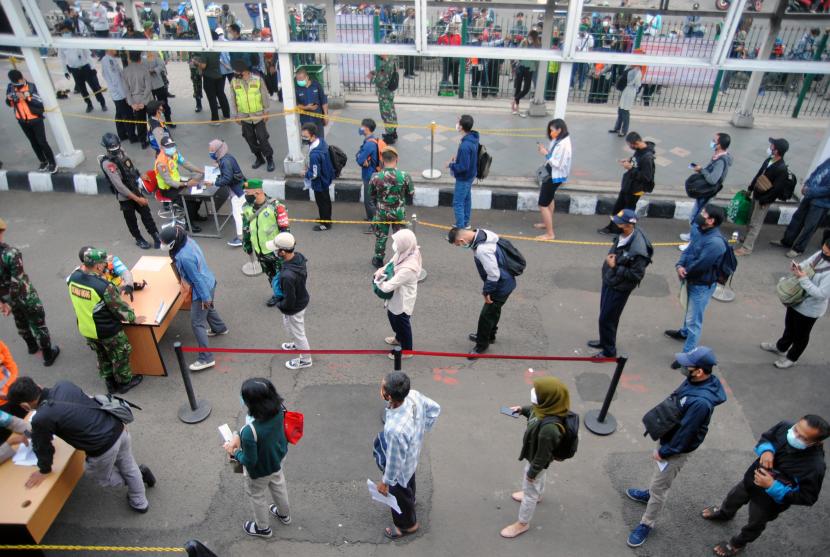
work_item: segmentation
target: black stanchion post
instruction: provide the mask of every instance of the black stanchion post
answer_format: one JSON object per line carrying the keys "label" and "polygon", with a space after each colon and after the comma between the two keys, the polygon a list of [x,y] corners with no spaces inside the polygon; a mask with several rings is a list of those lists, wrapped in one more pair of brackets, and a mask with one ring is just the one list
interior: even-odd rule
{"label": "black stanchion post", "polygon": [[402,371],[402,349],[400,345],[393,347],[394,367],[394,371]]}
{"label": "black stanchion post", "polygon": [[192,385],[189,370],[185,363],[181,342],[174,342],[174,348],[179,365],[188,399],[188,403],[183,405],[179,408],[178,415],[179,419],[185,423],[192,424],[198,423],[206,419],[210,414],[212,410],[212,406],[208,401],[202,400],[197,400]]}
{"label": "black stanchion post", "polygon": [[585,414],[584,421],[586,428],[597,435],[608,435],[614,432],[617,426],[617,422],[613,415],[609,414],[609,409],[627,361],[627,356],[619,356],[616,360],[616,367],[602,406],[600,410],[591,410]]}

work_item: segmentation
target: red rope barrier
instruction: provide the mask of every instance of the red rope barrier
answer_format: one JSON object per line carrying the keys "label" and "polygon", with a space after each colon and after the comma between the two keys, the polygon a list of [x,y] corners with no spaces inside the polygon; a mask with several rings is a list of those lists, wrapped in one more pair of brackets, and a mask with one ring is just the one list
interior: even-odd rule
{"label": "red rope barrier", "polygon": [[[391,350],[338,350],[334,349],[324,350],[291,350],[247,348],[221,348],[211,347],[206,349],[198,347],[183,347],[181,351],[192,353],[208,350],[211,352],[228,353],[271,354],[322,354],[345,355],[387,355]],[[604,358],[565,356],[539,356],[492,354],[477,354],[474,359],[536,360],[543,361],[559,361],[605,363],[615,363],[617,358]],[[470,354],[464,353],[428,351],[401,351],[405,355],[427,356],[434,357],[469,358]]]}

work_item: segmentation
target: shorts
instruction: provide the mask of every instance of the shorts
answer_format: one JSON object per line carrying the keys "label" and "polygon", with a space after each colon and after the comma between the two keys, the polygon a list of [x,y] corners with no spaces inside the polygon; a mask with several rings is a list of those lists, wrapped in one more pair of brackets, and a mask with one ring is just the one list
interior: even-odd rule
{"label": "shorts", "polygon": [[554,201],[554,197],[556,192],[563,182],[553,182],[553,180],[549,178],[540,188],[538,203],[539,207],[547,207]]}

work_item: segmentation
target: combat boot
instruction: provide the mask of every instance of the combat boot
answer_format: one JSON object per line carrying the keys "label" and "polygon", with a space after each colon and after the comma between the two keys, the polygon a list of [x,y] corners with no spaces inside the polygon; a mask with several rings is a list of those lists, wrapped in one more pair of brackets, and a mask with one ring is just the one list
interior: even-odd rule
{"label": "combat boot", "polygon": [[268,172],[273,172],[275,169],[275,164],[273,158],[274,157],[269,157],[266,159],[267,163],[267,167],[266,167]]}
{"label": "combat boot", "polygon": [[202,110],[202,105],[201,98],[197,98],[196,100],[195,98],[196,104],[195,112],[199,114]]}
{"label": "combat boot", "polygon": [[151,248],[151,246],[143,237],[139,236],[136,239],[136,245],[141,249],[142,249],[146,250]]}
{"label": "combat boot", "polygon": [[152,235],[154,243],[153,245],[154,249],[160,249],[161,247],[161,241],[159,236],[157,232],[156,234]]}
{"label": "combat boot", "polygon": [[53,365],[58,356],[60,352],[60,348],[57,346],[51,346],[48,348],[43,350],[43,364],[45,367],[49,367]]}
{"label": "combat boot", "polygon": [[38,352],[40,348],[35,338],[34,337],[30,337],[25,339],[27,346],[29,354],[34,354]]}
{"label": "combat boot", "polygon": [[108,394],[116,394],[118,391],[118,386],[113,377],[109,377],[105,378],[105,382]]}
{"label": "combat boot", "polygon": [[252,169],[257,169],[266,163],[265,159],[260,155],[257,155],[255,162],[252,165]]}
{"label": "combat boot", "polygon": [[142,382],[144,376],[140,375],[134,375],[130,381],[126,383],[116,383],[117,392],[120,394],[124,394]]}

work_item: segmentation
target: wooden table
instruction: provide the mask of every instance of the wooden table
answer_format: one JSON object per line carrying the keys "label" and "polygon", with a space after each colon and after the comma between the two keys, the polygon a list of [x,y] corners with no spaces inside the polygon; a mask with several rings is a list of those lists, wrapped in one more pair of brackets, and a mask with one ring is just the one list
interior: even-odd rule
{"label": "wooden table", "polygon": [[11,459],[0,465],[0,489],[2,489],[2,504],[0,504],[0,538],[4,543],[17,544],[40,543],[54,520],[59,513],[84,471],[85,452],[74,449],[56,436],[53,441],[55,449],[52,471],[39,486],[31,489],[26,489],[25,484],[30,475],[37,470],[37,466],[20,466],[13,463]]}
{"label": "wooden table", "polygon": [[[137,317],[142,316],[146,318],[144,323],[124,323],[124,329],[133,348],[130,359],[133,374],[152,375],[167,375],[167,369],[160,352],[158,344],[180,309],[190,310],[190,293],[183,294],[172,260],[167,256],[142,256],[131,270],[135,282],[147,281],[145,289],[134,292],[134,300],[130,302],[129,297],[125,295],[124,300],[131,305]],[[159,313],[162,302],[164,307]]]}

